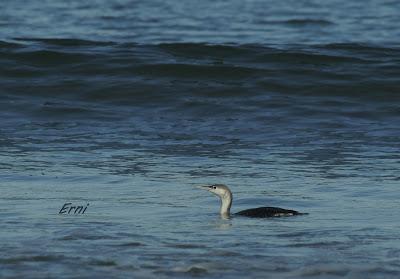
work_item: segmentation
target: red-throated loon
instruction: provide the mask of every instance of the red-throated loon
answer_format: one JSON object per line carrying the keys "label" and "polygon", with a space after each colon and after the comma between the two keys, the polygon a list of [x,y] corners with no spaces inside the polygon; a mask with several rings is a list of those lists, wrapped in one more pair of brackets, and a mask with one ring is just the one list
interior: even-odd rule
{"label": "red-throated loon", "polygon": [[[274,207],[257,207],[259,208],[254,208],[241,211],[234,214],[235,215],[257,218],[280,217],[286,216],[303,215],[308,213],[301,213],[297,211],[293,210],[286,209]],[[232,203],[233,198],[230,189],[226,185],[222,184],[214,184],[209,186],[200,186],[199,188],[207,190],[212,193],[220,197],[221,203],[220,213],[223,218],[230,218],[230,210]]]}

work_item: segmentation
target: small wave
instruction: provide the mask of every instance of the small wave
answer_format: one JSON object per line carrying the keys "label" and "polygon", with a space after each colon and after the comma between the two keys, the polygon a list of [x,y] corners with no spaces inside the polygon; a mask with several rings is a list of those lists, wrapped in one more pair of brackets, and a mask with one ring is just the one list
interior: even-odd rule
{"label": "small wave", "polygon": [[101,108],[90,105],[58,103],[49,102],[45,102],[44,104],[36,108],[33,105],[32,110],[32,115],[39,117],[51,118],[62,117],[62,118],[68,116],[68,117],[83,118],[94,118],[106,120],[114,120],[120,118],[114,113],[106,110],[102,110]]}
{"label": "small wave", "polygon": [[227,250],[215,250],[217,251],[213,251],[212,254],[217,256],[226,257],[230,257],[243,256],[243,254],[238,252]]}
{"label": "small wave", "polygon": [[248,77],[260,71],[259,70],[245,67],[235,66],[204,65],[188,64],[173,64],[160,64],[144,65],[137,68],[137,72],[144,75],[159,76],[174,76],[182,78],[201,78],[222,79],[243,78]]}
{"label": "small wave", "polygon": [[218,59],[215,63],[223,63],[223,60],[230,57],[231,58],[245,57],[252,54],[254,46],[238,45],[220,45],[201,43],[165,43],[157,45],[157,47],[175,56],[179,57],[196,58],[196,59],[203,58],[214,58]]}
{"label": "small wave", "polygon": [[283,23],[291,25],[299,25],[297,26],[306,25],[333,25],[334,23],[330,21],[321,19],[290,19],[292,20],[283,21]]}
{"label": "small wave", "polygon": [[118,245],[118,246],[129,247],[134,247],[145,246],[145,244],[138,242],[126,242],[128,243],[123,243]]}
{"label": "small wave", "polygon": [[54,255],[35,255],[33,256],[25,256],[6,258],[0,258],[0,263],[5,264],[17,264],[21,262],[51,262],[58,261],[64,259],[64,256]]}
{"label": "small wave", "polygon": [[104,235],[93,235],[78,233],[74,234],[67,235],[59,238],[57,239],[63,241],[80,240],[99,240],[108,239],[112,239],[115,237]]}
{"label": "small wave", "polygon": [[307,276],[311,277],[328,276],[338,276],[342,277],[347,275],[351,270],[348,266],[340,265],[335,265],[331,264],[333,265],[322,265],[310,267],[307,267],[299,271],[297,274],[300,277]]}
{"label": "small wave", "polygon": [[274,52],[270,53],[266,52],[259,54],[256,59],[260,62],[271,63],[282,63],[282,65],[287,64],[288,66],[294,64],[312,64],[316,65],[321,64],[330,64],[335,65],[345,63],[357,63],[361,64],[370,63],[368,60],[356,57],[347,56],[332,54],[328,54],[309,51],[296,51],[291,50],[289,51],[285,50],[285,51]]}
{"label": "small wave", "polygon": [[297,243],[288,245],[285,247],[308,247],[313,248],[328,247],[332,247],[330,246],[337,247],[343,245],[344,243],[336,241],[331,241],[329,242],[321,242],[303,243]]}
{"label": "small wave", "polygon": [[173,272],[182,273],[187,274],[193,276],[203,275],[209,272],[207,268],[199,265],[191,265],[193,266],[183,267],[178,267],[173,269]]}
{"label": "small wave", "polygon": [[66,51],[62,50],[51,50],[45,49],[33,50],[29,48],[22,48],[17,52],[13,51],[9,52],[0,52],[0,61],[7,59],[8,61],[13,60],[14,69],[19,69],[20,66],[25,67],[28,65],[37,67],[37,71],[44,70],[49,67],[55,67],[55,71],[46,73],[51,74],[60,73],[63,71],[62,67],[66,65],[78,65],[82,63],[86,62],[91,58],[90,54],[78,53],[70,53]]}
{"label": "small wave", "polygon": [[108,46],[117,44],[113,42],[101,41],[95,41],[78,39],[60,38],[15,38],[13,39],[17,41],[28,42],[38,42],[49,45],[58,46],[70,47],[89,46]]}
{"label": "small wave", "polygon": [[400,53],[400,48],[395,46],[387,45],[383,47],[384,46],[372,45],[374,44],[357,43],[353,42],[355,43],[333,43],[321,45],[317,45],[316,48],[332,50],[342,50],[356,52],[362,51],[363,52],[370,53],[395,54],[399,55]]}
{"label": "small wave", "polygon": [[47,115],[52,115],[63,114],[61,115],[70,114],[86,114],[91,112],[89,109],[81,107],[70,106],[64,105],[56,105],[49,103],[45,103],[42,107],[40,111],[40,114],[44,113]]}
{"label": "small wave", "polygon": [[14,49],[22,47],[22,45],[16,43],[3,41],[0,41],[0,50],[3,49]]}
{"label": "small wave", "polygon": [[294,18],[296,19],[280,20],[269,20],[259,19],[255,21],[255,23],[265,25],[285,25],[295,27],[301,27],[312,26],[314,25],[319,27],[324,26],[334,25],[335,24],[331,21],[323,19],[319,19],[301,18]]}
{"label": "small wave", "polygon": [[167,246],[172,248],[187,249],[199,249],[207,248],[207,246],[199,244],[183,243],[178,243],[174,244],[168,244]]}
{"label": "small wave", "polygon": [[96,260],[92,260],[88,262],[89,265],[100,266],[117,266],[117,263],[115,261],[111,260],[107,260],[95,259]]}

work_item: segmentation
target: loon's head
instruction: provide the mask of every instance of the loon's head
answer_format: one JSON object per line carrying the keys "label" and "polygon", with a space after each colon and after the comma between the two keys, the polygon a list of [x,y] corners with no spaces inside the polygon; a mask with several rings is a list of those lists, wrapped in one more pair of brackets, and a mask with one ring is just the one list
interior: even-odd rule
{"label": "loon's head", "polygon": [[200,186],[200,188],[207,190],[212,193],[221,198],[222,199],[227,198],[225,197],[230,196],[232,195],[230,190],[226,185],[222,184],[212,184],[214,185],[204,186]]}
{"label": "loon's head", "polygon": [[200,186],[201,189],[205,189],[219,197],[221,201],[221,204],[220,213],[223,218],[229,218],[231,205],[232,205],[232,194],[230,190],[226,185],[222,184],[212,184],[214,185],[206,186]]}

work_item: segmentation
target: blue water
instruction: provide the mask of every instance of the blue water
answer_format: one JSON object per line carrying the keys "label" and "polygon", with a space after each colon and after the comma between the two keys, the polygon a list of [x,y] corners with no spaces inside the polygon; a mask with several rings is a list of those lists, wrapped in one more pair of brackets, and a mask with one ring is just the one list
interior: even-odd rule
{"label": "blue water", "polygon": [[236,43],[287,44],[356,42],[386,44],[397,43],[400,36],[400,24],[398,19],[400,6],[399,1],[354,1],[332,0],[327,1],[303,0],[265,1],[261,0],[229,1],[220,0],[214,1],[163,1],[159,0],[145,1],[123,0],[68,1],[56,0],[35,1],[15,0],[0,3],[1,15],[0,24],[2,37],[68,38],[103,41],[117,41],[153,44],[163,42],[222,43]]}
{"label": "blue water", "polygon": [[[0,249],[0,278],[282,278],[400,278],[399,208],[400,164],[400,40],[397,1],[329,1],[322,3],[315,1],[97,1],[1,1],[0,6]],[[211,183],[225,183],[232,189],[234,198],[232,212],[259,206],[274,206],[294,209],[310,214],[291,218],[259,219],[237,217],[226,220],[220,218],[218,198],[195,187]],[[65,203],[88,207],[84,214],[58,214]]]}

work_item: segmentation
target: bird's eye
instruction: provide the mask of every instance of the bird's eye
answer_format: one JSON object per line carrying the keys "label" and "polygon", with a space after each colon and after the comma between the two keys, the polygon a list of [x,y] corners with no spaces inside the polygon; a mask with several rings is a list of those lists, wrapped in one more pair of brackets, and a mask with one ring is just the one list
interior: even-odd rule
{"label": "bird's eye", "polygon": [[216,189],[216,186],[212,186],[213,189]]}

